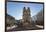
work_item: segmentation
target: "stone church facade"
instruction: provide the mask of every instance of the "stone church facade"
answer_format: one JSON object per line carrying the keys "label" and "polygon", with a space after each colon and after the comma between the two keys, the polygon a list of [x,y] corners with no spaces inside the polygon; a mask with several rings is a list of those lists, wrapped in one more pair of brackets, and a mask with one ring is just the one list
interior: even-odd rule
{"label": "stone church facade", "polygon": [[23,11],[23,17],[22,15],[23,18],[21,22],[23,27],[29,28],[29,26],[30,28],[32,24],[31,21],[32,23],[31,18],[31,13],[30,15],[31,12],[29,7],[27,7],[27,10],[24,6]]}

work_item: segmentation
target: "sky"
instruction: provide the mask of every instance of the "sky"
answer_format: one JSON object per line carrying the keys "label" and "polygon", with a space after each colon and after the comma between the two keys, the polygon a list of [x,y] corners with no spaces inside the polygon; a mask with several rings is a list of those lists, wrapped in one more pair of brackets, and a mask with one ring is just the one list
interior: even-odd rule
{"label": "sky", "polygon": [[27,7],[30,7],[30,13],[31,11],[30,15],[31,13],[31,17],[35,15],[40,11],[43,9],[43,4],[39,4],[33,3],[22,3],[12,2],[8,2],[7,5],[7,13],[12,16],[16,18],[14,19],[20,20],[18,19],[22,19],[23,13],[23,9],[25,6],[27,10]]}

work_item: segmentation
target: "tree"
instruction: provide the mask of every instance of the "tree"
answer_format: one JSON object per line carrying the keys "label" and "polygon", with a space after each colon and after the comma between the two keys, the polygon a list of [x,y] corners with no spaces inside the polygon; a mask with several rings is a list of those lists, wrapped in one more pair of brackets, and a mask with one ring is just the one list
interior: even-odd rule
{"label": "tree", "polygon": [[42,10],[36,15],[37,19],[36,23],[40,25],[44,25],[44,11]]}

